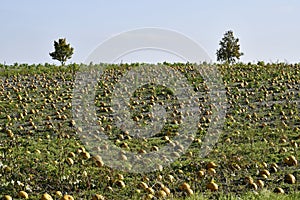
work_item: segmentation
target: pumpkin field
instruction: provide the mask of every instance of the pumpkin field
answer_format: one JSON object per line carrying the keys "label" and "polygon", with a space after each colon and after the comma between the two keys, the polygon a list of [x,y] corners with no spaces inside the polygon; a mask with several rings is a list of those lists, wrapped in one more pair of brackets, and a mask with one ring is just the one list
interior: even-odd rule
{"label": "pumpkin field", "polygon": [[[190,63],[162,63],[155,66],[166,66],[183,75],[198,96],[199,116],[196,133],[186,138],[192,142],[187,149],[172,139],[181,134],[180,128],[184,114],[180,110],[180,103],[171,89],[161,85],[145,84],[138,88],[127,104],[131,114],[130,118],[141,127],[147,126],[152,116],[149,113],[152,107],[158,106],[166,109],[166,118],[160,132],[150,137],[134,137],[127,131],[123,131],[115,125],[114,111],[111,100],[118,82],[127,71],[147,65],[142,63],[124,64],[112,64],[106,67],[97,84],[94,101],[99,131],[103,132],[111,143],[126,152],[135,152],[137,160],[147,153],[158,151],[168,144],[176,148],[171,157],[161,157],[162,162],[171,162],[167,165],[158,165],[157,170],[143,173],[135,173],[109,167],[100,153],[106,151],[110,148],[102,142],[100,146],[90,147],[84,143],[80,134],[84,132],[74,117],[74,109],[73,100],[76,75],[82,66],[76,63],[64,66],[57,66],[50,64],[42,64],[30,65],[26,64],[0,65],[0,199],[30,199],[37,200],[66,199],[88,199],[92,200],[114,199],[266,199],[300,199],[300,170],[299,166],[300,124],[299,106],[300,102],[300,64],[274,63],[257,63],[215,64],[222,77],[222,82],[226,96],[226,114],[219,136],[207,155],[203,157],[199,156],[204,139],[213,119],[213,107],[208,93],[210,89],[197,69],[203,66]],[[115,155],[121,164],[129,159],[123,154]],[[93,153],[96,148],[99,154]]]}

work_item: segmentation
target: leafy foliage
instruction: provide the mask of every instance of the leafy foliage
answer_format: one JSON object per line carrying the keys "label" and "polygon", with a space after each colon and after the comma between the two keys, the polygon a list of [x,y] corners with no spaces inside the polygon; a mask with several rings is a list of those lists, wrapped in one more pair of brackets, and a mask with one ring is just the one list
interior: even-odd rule
{"label": "leafy foliage", "polygon": [[221,49],[217,50],[217,60],[220,61],[224,61],[228,63],[232,63],[236,61],[236,59],[239,59],[243,54],[244,53],[240,52],[240,45],[238,44],[239,40],[239,39],[234,37],[233,32],[233,31],[229,30],[231,31],[226,32],[223,37],[219,44]]}
{"label": "leafy foliage", "polygon": [[57,60],[61,62],[61,65],[65,65],[65,62],[72,57],[74,49],[68,44],[66,43],[66,39],[64,38],[60,39],[58,41],[54,41],[54,45],[55,51],[48,54],[53,58],[51,59],[53,59]]}

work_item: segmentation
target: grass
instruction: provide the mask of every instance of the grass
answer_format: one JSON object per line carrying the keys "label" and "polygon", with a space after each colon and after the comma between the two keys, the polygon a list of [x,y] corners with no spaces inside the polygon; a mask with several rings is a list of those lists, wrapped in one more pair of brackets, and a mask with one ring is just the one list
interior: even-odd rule
{"label": "grass", "polygon": [[[205,93],[207,89],[204,80],[192,64],[176,64],[168,65],[183,73],[195,90],[202,94],[199,99],[200,116],[197,131],[189,148],[184,150],[177,144],[178,153],[182,155],[161,170],[145,173],[131,173],[115,169],[105,165],[100,167],[94,159],[95,151],[85,144],[79,129],[80,124],[74,124],[73,107],[72,103],[74,84],[74,69],[78,70],[80,66],[75,64],[63,67],[51,65],[26,65],[0,66],[0,197],[9,193],[15,200],[22,189],[28,193],[30,199],[39,199],[45,191],[57,200],[56,191],[60,191],[64,194],[70,194],[76,199],[91,199],[94,194],[102,194],[107,199],[143,199],[152,192],[139,187],[140,183],[145,182],[154,192],[154,197],[165,185],[170,191],[169,199],[299,199],[299,165],[287,165],[283,160],[291,155],[299,158],[300,131],[299,104],[299,82],[300,78],[299,65],[289,65],[280,63],[261,65],[239,63],[233,66],[219,65],[219,69],[222,74],[228,100],[228,105],[225,123],[217,142],[206,157],[198,156],[211,120],[211,100]],[[95,100],[99,129],[103,131],[110,141],[124,151],[136,153],[140,151],[151,152],[162,149],[164,145],[170,144],[179,133],[181,114],[178,110],[180,103],[169,88],[162,86],[145,85],[136,90],[129,102],[131,118],[137,120],[141,128],[146,127],[150,120],[149,112],[150,108],[159,104],[166,109],[166,121],[160,132],[151,138],[135,138],[114,124],[113,113],[111,109],[111,95],[114,91],[114,86],[125,72],[140,65],[109,65],[101,78],[97,87]],[[256,191],[244,180],[250,176],[256,183],[259,179],[264,182],[264,187],[258,187]],[[211,193],[205,186],[212,180],[219,185],[219,190]],[[190,196],[179,187],[184,183],[188,183],[195,194]],[[298,181],[294,184],[285,183],[286,174],[293,174]],[[215,173],[210,173],[206,166],[210,162],[216,163]],[[100,147],[100,151],[106,151],[107,145],[99,140],[95,148]],[[263,170],[267,170],[271,172],[269,177],[263,177],[258,173]],[[272,191],[277,187],[281,187],[286,194],[276,194]],[[206,173],[202,178],[198,176],[200,169]],[[117,182],[121,180],[126,184],[121,188]],[[89,152],[92,157],[86,157],[83,152]],[[68,163],[69,158],[73,160],[73,164]],[[272,165],[277,164],[276,170]]]}
{"label": "grass", "polygon": [[[300,197],[300,193],[286,194],[275,194],[270,191],[266,190],[263,190],[259,192],[250,192],[246,193],[241,196],[239,196],[232,194],[219,194],[221,195],[217,198],[220,200],[263,200],[292,200],[299,199]],[[184,198],[187,200],[205,200],[208,199],[201,194],[197,194],[192,197]]]}

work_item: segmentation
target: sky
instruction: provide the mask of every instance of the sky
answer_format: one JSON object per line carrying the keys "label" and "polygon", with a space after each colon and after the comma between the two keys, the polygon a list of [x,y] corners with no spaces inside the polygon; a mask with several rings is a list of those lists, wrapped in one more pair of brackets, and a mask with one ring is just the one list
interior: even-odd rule
{"label": "sky", "polygon": [[[120,33],[139,28],[152,27],[176,31],[190,38],[200,45],[207,53],[213,62],[216,62],[216,51],[219,47],[219,42],[226,31],[233,30],[235,36],[240,39],[241,51],[245,54],[241,58],[241,62],[256,62],[262,60],[266,62],[281,62],[296,63],[300,62],[300,1],[296,0],[208,0],[204,1],[198,0],[153,0],[149,1],[143,0],[88,0],[84,1],[74,0],[54,0],[50,1],[42,0],[0,0],[0,36],[0,63],[12,64],[17,62],[33,64],[44,63],[52,63],[59,64],[59,62],[51,59],[48,53],[54,51],[53,42],[59,38],[66,38],[74,49],[74,54],[70,62],[83,63],[92,52],[103,42]],[[138,59],[138,61],[149,60],[154,62],[163,60],[172,61],[175,57],[167,53],[148,50],[141,53],[136,52],[120,60]]]}

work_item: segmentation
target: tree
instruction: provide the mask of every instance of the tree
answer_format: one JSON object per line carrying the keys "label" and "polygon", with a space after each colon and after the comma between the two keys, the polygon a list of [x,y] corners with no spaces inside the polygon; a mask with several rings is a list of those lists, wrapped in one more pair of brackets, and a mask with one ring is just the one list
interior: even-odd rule
{"label": "tree", "polygon": [[63,39],[59,39],[57,43],[57,41],[54,41],[54,45],[55,51],[48,54],[53,58],[51,59],[54,59],[60,61],[62,66],[64,66],[66,61],[72,57],[74,49],[69,45],[71,44],[67,44],[65,38],[61,38]]}
{"label": "tree", "polygon": [[217,61],[224,61],[228,63],[232,63],[236,61],[236,59],[239,59],[243,54],[240,50],[239,39],[234,37],[233,33],[234,32],[230,30],[225,33],[223,38],[222,39],[219,44],[220,45],[220,49],[216,52],[217,57]]}

